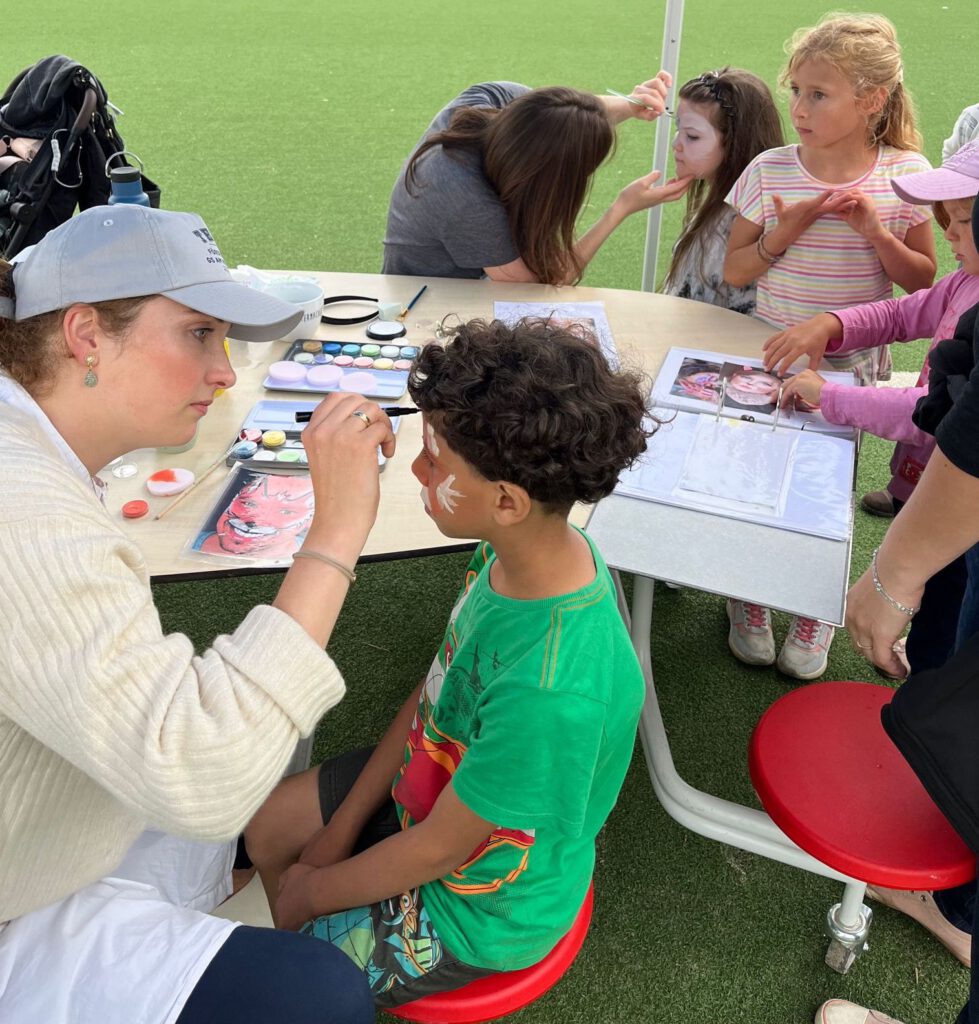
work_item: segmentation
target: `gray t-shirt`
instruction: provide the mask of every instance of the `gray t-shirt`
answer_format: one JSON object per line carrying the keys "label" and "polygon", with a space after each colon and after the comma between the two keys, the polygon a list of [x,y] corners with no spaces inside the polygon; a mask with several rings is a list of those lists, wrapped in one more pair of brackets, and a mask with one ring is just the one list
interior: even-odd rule
{"label": "gray t-shirt", "polygon": [[[413,191],[409,194],[405,181],[406,160],[392,192],[384,241],[383,273],[460,278],[481,278],[484,268],[504,265],[517,259],[520,255],[511,235],[507,215],[500,198],[484,174],[480,156],[472,151],[456,149],[447,152],[440,145],[427,151],[417,163]],[[439,112],[421,140],[447,128],[453,111],[462,106],[502,108],[530,88],[511,82],[490,82],[471,86]]]}

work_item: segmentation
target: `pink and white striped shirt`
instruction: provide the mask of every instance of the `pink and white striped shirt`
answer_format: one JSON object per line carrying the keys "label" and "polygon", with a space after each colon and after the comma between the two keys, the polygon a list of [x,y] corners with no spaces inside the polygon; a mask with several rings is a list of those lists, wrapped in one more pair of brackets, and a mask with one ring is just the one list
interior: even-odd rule
{"label": "pink and white striped shirt", "polygon": [[[847,224],[838,213],[822,215],[788,248],[783,258],[757,280],[757,316],[783,330],[821,312],[891,298],[894,290],[871,244]],[[874,166],[861,178],[847,183],[826,184],[807,173],[800,160],[798,144],[765,151],[750,163],[725,199],[741,215],[769,232],[778,224],[772,197],[778,194],[788,206],[828,190],[858,189],[874,200],[882,225],[902,242],[910,228],[927,221],[931,217],[930,207],[912,205],[899,198],[891,187],[890,179],[900,175],[930,169],[930,165],[920,153],[881,146]]]}

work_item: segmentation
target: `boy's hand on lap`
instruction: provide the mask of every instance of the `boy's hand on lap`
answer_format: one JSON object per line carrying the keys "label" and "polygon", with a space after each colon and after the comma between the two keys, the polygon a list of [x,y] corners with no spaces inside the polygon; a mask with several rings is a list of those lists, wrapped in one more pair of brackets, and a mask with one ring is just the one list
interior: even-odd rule
{"label": "boy's hand on lap", "polygon": [[308,864],[298,863],[293,865],[282,874],[279,881],[279,891],[275,908],[275,923],[277,928],[289,930],[297,930],[308,920],[315,916],[307,885],[311,875],[318,869]]}

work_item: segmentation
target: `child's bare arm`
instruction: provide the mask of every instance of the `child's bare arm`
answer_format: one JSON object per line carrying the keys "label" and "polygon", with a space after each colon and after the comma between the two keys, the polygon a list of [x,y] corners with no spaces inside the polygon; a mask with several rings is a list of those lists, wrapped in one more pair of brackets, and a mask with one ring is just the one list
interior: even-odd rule
{"label": "child's bare arm", "polygon": [[937,266],[933,233],[930,221],[909,229],[903,242],[886,230],[872,242],[876,253],[889,279],[908,293],[930,287],[933,283]]}
{"label": "child's bare arm", "polygon": [[275,911],[277,927],[296,929],[312,918],[350,908],[378,902],[444,876],[456,869],[495,831],[496,826],[470,811],[457,796],[450,782],[442,791],[428,816],[421,822],[371,847],[358,855],[328,867],[314,868],[301,864],[284,875]]}
{"label": "child's bare arm", "polygon": [[404,760],[404,747],[418,703],[422,683],[408,697],[390,725],[348,794],[329,822],[311,838],[300,857],[300,862],[316,867],[328,865],[349,857],[358,836],[370,818],[390,795],[391,785]]}
{"label": "child's bare arm", "polygon": [[846,193],[827,190],[814,197],[788,205],[777,194],[771,197],[776,216],[776,227],[763,235],[763,227],[739,215],[732,226],[724,268],[724,280],[730,284],[739,287],[747,286],[771,269],[772,261],[764,258],[762,247],[772,257],[780,257],[820,216],[837,211],[845,200]]}

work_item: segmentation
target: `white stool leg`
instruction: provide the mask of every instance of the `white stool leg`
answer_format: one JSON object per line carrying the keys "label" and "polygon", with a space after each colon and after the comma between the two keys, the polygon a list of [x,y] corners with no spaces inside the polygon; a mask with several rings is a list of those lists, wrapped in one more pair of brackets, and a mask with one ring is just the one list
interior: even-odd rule
{"label": "white stool leg", "polygon": [[861,954],[868,950],[867,938],[873,917],[872,910],[863,903],[866,887],[864,882],[851,882],[846,884],[841,902],[831,907],[827,913],[825,931],[830,940],[825,960],[829,967],[841,974],[845,974]]}

